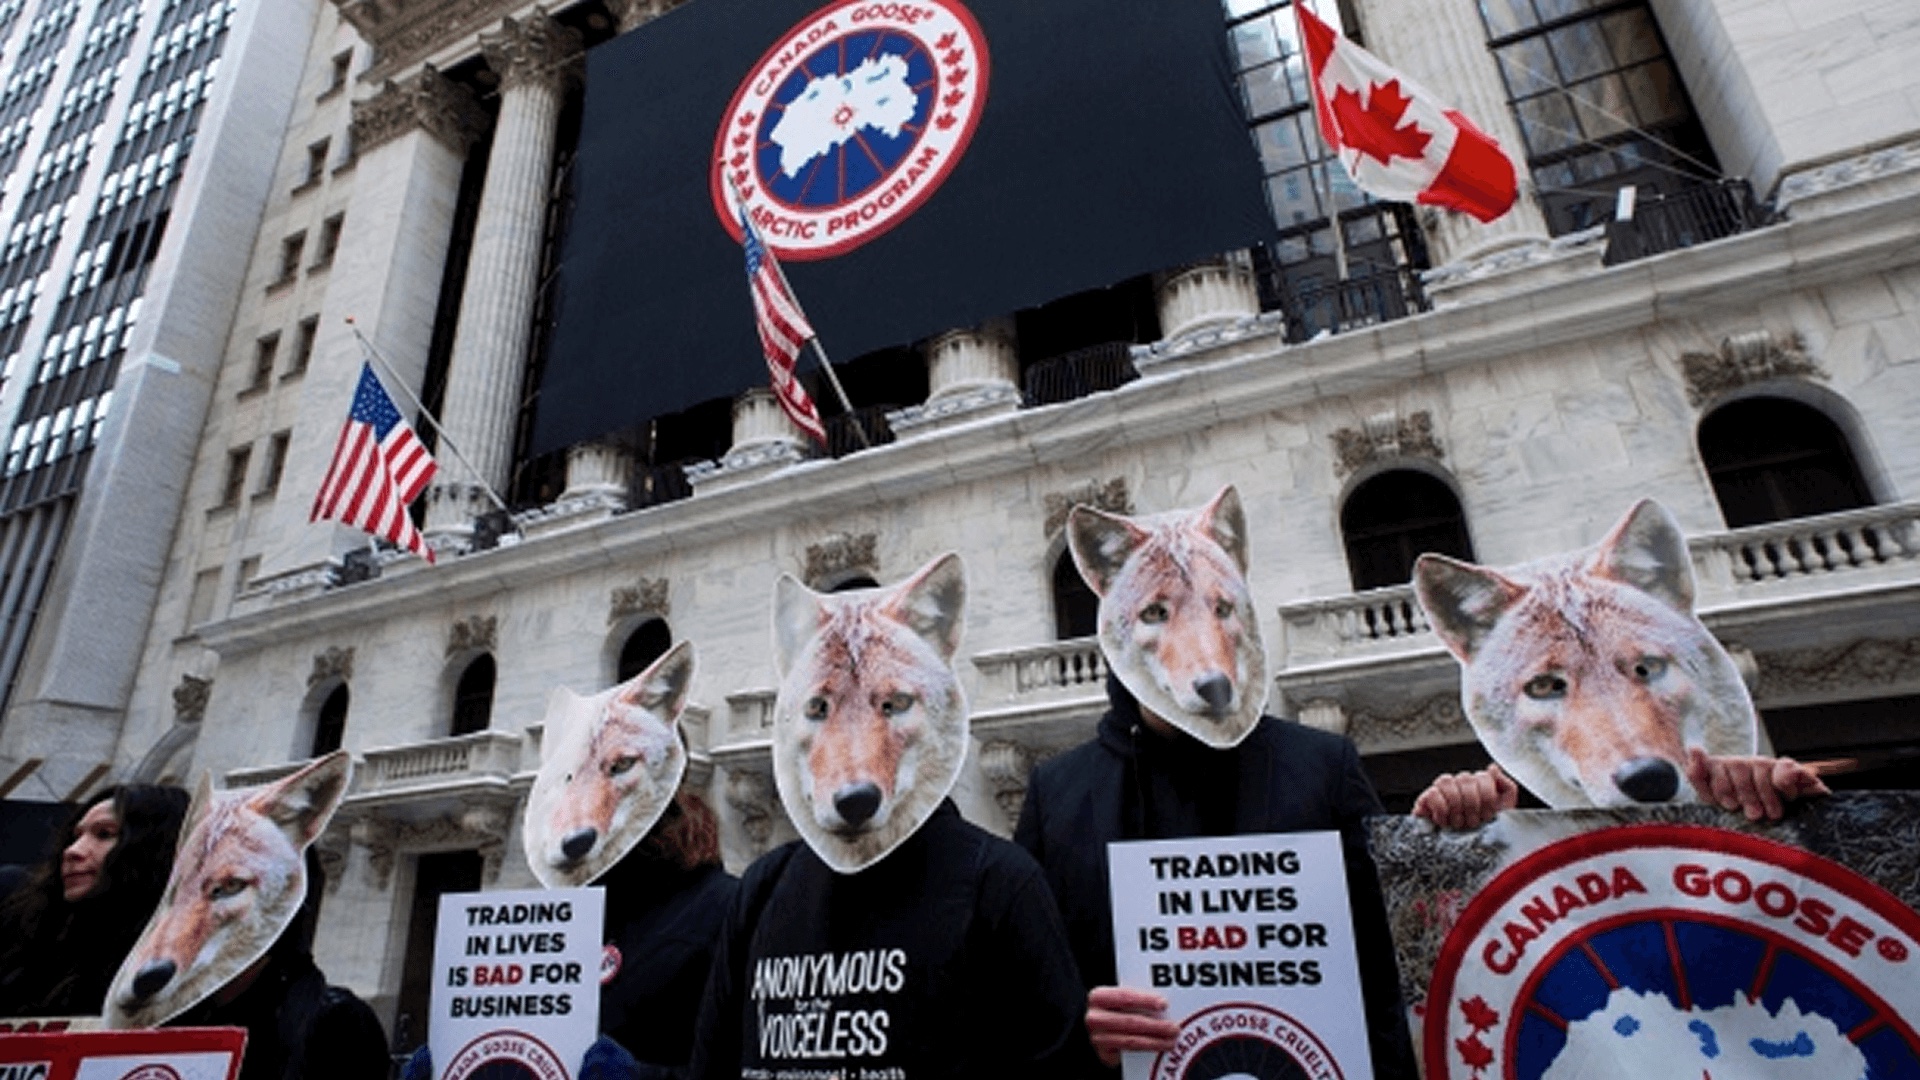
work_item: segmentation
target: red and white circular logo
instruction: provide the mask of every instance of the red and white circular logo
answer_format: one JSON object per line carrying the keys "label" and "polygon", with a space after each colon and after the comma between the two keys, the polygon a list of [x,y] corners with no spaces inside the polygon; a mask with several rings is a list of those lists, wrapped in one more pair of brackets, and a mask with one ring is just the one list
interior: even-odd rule
{"label": "red and white circular logo", "polygon": [[802,261],[828,258],[853,250],[899,223],[932,196],[963,155],[986,103],[989,68],[988,44],[971,12],[958,0],[835,0],[787,31],[756,63],[734,95],[717,132],[709,177],[713,204],[721,223],[736,240],[741,239],[740,211],[750,216],[763,242],[782,258]]}
{"label": "red and white circular logo", "polygon": [[1551,1080],[1587,1076],[1920,1077],[1920,956],[1920,916],[1866,878],[1805,850],[1742,833],[1696,826],[1647,824],[1594,831],[1539,849],[1506,869],[1471,901],[1441,947],[1425,1009],[1426,1072],[1435,1080]]}
{"label": "red and white circular logo", "polygon": [[1344,1080],[1337,1062],[1317,1036],[1283,1012],[1261,1004],[1240,1002],[1219,1004],[1197,1012],[1183,1022],[1173,1050],[1156,1055],[1151,1065],[1151,1080],[1210,1080],[1222,1077],[1247,1077],[1256,1080]]}
{"label": "red and white circular logo", "polygon": [[451,1063],[441,1075],[444,1080],[568,1080],[571,1073],[555,1053],[538,1038],[519,1031],[496,1031],[475,1038],[455,1054]]}
{"label": "red and white circular logo", "polygon": [[182,1080],[181,1074],[170,1066],[162,1063],[150,1063],[139,1066],[125,1075],[121,1080]]}
{"label": "red and white circular logo", "polygon": [[599,981],[602,986],[611,983],[618,974],[622,966],[623,956],[619,948],[613,942],[608,942],[603,945],[603,950],[600,965]]}

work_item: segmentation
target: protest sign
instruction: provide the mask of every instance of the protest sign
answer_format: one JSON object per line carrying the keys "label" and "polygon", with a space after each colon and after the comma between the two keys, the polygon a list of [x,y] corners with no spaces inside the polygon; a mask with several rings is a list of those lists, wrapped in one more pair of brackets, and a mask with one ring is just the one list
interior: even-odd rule
{"label": "protest sign", "polygon": [[239,1074],[247,1033],[242,1028],[180,1028],[166,1030],[0,1033],[0,1080],[234,1080]]}
{"label": "protest sign", "polygon": [[1480,830],[1448,832],[1411,818],[1376,818],[1370,839],[1385,895],[1407,1001],[1414,1004],[1429,1080],[1555,1080],[1576,1076],[1920,1077],[1920,824],[1920,794],[1860,792],[1809,802],[1780,823],[1754,822],[1709,806],[1685,805],[1610,810],[1509,812]]}
{"label": "protest sign", "polygon": [[1182,1027],[1174,1050],[1162,1054],[1127,1053],[1123,1062],[1126,1080],[1172,1080],[1229,1075],[1317,1080],[1368,1080],[1372,1074],[1340,838],[1336,831],[1112,843],[1108,846],[1118,978],[1121,985],[1149,989],[1168,999],[1167,1016]]}
{"label": "protest sign", "polygon": [[[592,887],[443,895],[436,935],[429,1041],[439,1080],[518,1074],[550,1080],[572,1080],[585,1053],[597,1036],[605,891]],[[500,1065],[519,1066],[502,1072]]]}

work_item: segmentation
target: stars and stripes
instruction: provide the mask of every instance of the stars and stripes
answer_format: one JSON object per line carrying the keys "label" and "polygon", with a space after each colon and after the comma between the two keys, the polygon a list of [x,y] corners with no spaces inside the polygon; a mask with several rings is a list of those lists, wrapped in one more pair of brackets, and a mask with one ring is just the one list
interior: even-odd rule
{"label": "stars and stripes", "polygon": [[434,557],[406,511],[433,477],[438,467],[429,452],[402,417],[368,362],[364,364],[349,416],[337,442],[332,461],[311,509],[309,522],[332,519],[389,540],[433,563]]}
{"label": "stars and stripes", "polygon": [[770,371],[772,391],[791,421],[819,443],[826,444],[826,433],[816,407],[795,374],[798,354],[815,335],[779,269],[773,253],[765,247],[747,215],[740,214],[746,271],[756,317],[757,330]]}

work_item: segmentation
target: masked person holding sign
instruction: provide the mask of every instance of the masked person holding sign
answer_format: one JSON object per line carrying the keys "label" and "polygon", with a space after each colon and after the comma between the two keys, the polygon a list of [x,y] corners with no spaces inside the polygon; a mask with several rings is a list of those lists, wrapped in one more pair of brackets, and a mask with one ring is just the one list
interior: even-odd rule
{"label": "masked person holding sign", "polygon": [[[1160,993],[1117,985],[1107,843],[1120,840],[1154,840],[1330,830],[1339,832],[1365,1009],[1364,1022],[1375,1078],[1416,1077],[1383,901],[1361,827],[1366,818],[1383,812],[1350,740],[1262,714],[1269,684],[1256,613],[1245,579],[1248,560],[1244,517],[1236,491],[1228,486],[1198,510],[1132,519],[1077,505],[1067,519],[1068,540],[1076,565],[1100,601],[1097,634],[1109,671],[1110,704],[1094,740],[1035,767],[1014,839],[1042,864],[1065,917],[1076,960],[1091,988],[1086,1023],[1094,1054],[1110,1070],[1125,1051],[1169,1052],[1181,1030]],[[1086,1061],[1082,1072],[1099,1077],[1105,1070]]]}
{"label": "masked person holding sign", "polygon": [[1059,1077],[1077,1049],[1083,996],[1056,910],[1039,867],[1020,849],[964,821],[948,798],[970,741],[967,707],[952,665],[961,634],[966,584],[958,556],[937,558],[898,587],[824,596],[785,576],[776,586],[775,649],[783,679],[776,699],[772,754],[776,787],[802,840],[782,846],[749,867],[723,934],[701,1017],[692,1075],[717,1080],[784,1075],[913,1079]]}
{"label": "masked person holding sign", "polygon": [[[526,860],[535,877],[549,890],[597,884],[605,889],[605,926],[600,960],[599,1031],[574,1074],[584,1080],[665,1080],[682,1075],[692,1051],[693,1031],[720,926],[739,883],[721,867],[717,827],[710,810],[697,797],[680,789],[688,761],[678,728],[695,671],[692,644],[682,641],[627,682],[588,697],[557,687],[546,711],[541,766],[528,797],[522,831]],[[432,1058],[424,1046],[408,1064],[404,1080],[426,1080],[434,1074]]]}

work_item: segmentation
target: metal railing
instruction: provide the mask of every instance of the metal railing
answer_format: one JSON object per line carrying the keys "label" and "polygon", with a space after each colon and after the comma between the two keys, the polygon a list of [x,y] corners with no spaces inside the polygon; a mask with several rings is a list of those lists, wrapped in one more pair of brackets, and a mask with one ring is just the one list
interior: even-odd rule
{"label": "metal railing", "polygon": [[1286,313],[1288,342],[1304,342],[1321,335],[1339,333],[1400,319],[1425,310],[1427,306],[1417,273],[1409,267],[1385,267],[1353,274],[1344,280],[1297,288],[1281,282],[1281,306]]}
{"label": "metal railing", "polygon": [[[835,459],[858,451],[891,443],[896,439],[886,417],[887,412],[896,411],[902,406],[895,404],[883,404],[863,407],[825,419],[823,423],[827,437],[827,453]],[[866,443],[862,443],[857,431],[865,433]]]}
{"label": "metal railing", "polygon": [[1724,180],[1716,182],[1694,184],[1670,194],[1647,194],[1637,199],[1630,219],[1607,222],[1608,247],[1603,261],[1607,265],[1614,265],[1731,236],[1767,224],[1772,217],[1766,208],[1755,203],[1751,186],[1746,180]]}
{"label": "metal railing", "polygon": [[1139,377],[1131,358],[1132,342],[1109,342],[1080,349],[1032,364],[1026,370],[1023,377],[1024,403],[1028,408],[1073,400],[1093,393],[1115,389]]}

